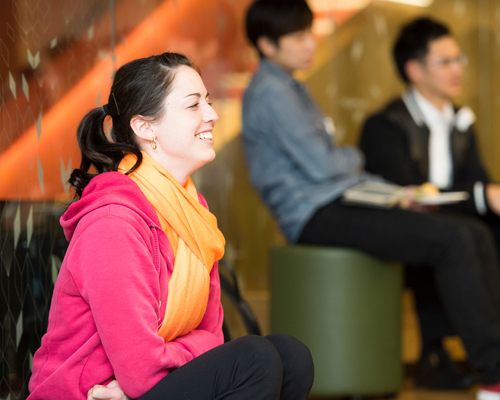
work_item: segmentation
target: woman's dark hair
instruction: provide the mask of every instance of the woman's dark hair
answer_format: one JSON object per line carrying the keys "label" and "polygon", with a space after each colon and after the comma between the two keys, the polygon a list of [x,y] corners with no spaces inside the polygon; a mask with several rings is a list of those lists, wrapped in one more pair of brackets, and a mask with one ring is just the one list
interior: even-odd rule
{"label": "woman's dark hair", "polygon": [[[162,117],[164,109],[164,100],[171,90],[176,68],[183,65],[194,68],[190,60],[182,54],[166,52],[160,55],[134,60],[120,67],[115,74],[107,105],[93,109],[83,117],[77,130],[77,138],[81,153],[81,161],[80,168],[73,171],[70,177],[69,182],[76,191],[76,198],[81,197],[83,190],[93,177],[99,174],[110,171],[117,171],[119,164],[127,153],[133,153],[137,158],[137,162],[127,174],[133,172],[142,163],[142,155],[135,139],[135,134],[130,125],[131,119],[138,115],[157,121]],[[112,117],[111,142],[105,135],[103,124],[107,113]]]}
{"label": "woman's dark hair", "polygon": [[405,82],[409,83],[409,79],[405,71],[405,66],[406,62],[412,59],[423,60],[429,51],[429,43],[444,36],[451,35],[450,30],[443,24],[437,21],[427,17],[423,17],[414,20],[404,26],[401,31],[395,43],[393,50],[393,54],[397,69],[401,77]]}
{"label": "woman's dark hair", "polygon": [[264,57],[257,45],[258,38],[262,36],[266,37],[277,45],[280,37],[288,34],[302,30],[312,25],[313,15],[311,10],[305,0],[257,0],[249,7],[246,17],[246,32],[249,40],[258,51],[261,58]]}

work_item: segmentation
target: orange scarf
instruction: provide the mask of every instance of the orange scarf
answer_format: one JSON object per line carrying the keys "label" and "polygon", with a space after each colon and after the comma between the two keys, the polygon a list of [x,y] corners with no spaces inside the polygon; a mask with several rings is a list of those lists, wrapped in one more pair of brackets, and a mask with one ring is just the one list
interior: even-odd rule
{"label": "orange scarf", "polygon": [[[216,217],[200,204],[195,186],[190,177],[183,187],[176,179],[146,153],[142,152],[143,160],[140,166],[129,176],[140,188],[157,213],[163,230],[167,235],[175,254],[175,263],[168,287],[168,299],[163,322],[158,333],[167,342],[186,334],[198,326],[206,312],[210,286],[210,272],[214,263],[223,257],[225,240],[217,225]],[[119,172],[124,173],[132,168],[136,161],[136,157],[129,153],[119,164]]]}

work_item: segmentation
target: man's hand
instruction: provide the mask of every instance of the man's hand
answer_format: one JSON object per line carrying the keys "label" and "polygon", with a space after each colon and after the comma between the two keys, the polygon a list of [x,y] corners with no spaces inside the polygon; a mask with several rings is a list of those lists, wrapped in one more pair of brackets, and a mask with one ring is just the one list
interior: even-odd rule
{"label": "man's hand", "polygon": [[423,205],[418,202],[418,198],[422,196],[426,196],[439,194],[439,189],[429,183],[425,183],[420,186],[410,185],[405,187],[405,197],[401,201],[399,205],[401,208],[410,210],[418,212],[424,212],[435,211],[439,207],[431,205]]}
{"label": "man's hand", "polygon": [[117,381],[113,380],[106,386],[96,385],[88,391],[87,400],[130,400],[121,389]]}
{"label": "man's hand", "polygon": [[500,184],[491,183],[486,185],[485,194],[487,203],[491,210],[498,215],[500,215]]}

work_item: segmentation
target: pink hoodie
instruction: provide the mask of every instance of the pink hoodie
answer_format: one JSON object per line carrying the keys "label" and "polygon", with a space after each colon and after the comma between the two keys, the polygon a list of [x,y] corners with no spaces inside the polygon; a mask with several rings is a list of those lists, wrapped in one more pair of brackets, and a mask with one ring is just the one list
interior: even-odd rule
{"label": "pink hoodie", "polygon": [[[133,398],[139,398],[170,372],[203,353],[223,343],[222,324],[223,314],[220,302],[220,288],[217,264],[212,268],[210,293],[206,313],[200,325],[186,335],[166,344],[157,332],[164,313],[167,300],[168,282],[172,272],[174,257],[170,244],[160,225],[156,212],[135,183],[125,175],[111,171],[93,178],[84,191],[81,199],[71,205],[61,219],[61,224],[70,243],[53,292],[47,333],[43,337],[41,346],[34,356],[29,400],[72,399],[86,399],[88,390],[96,384],[104,384],[116,377],[124,393]],[[206,201],[200,196],[200,202],[206,207]]]}

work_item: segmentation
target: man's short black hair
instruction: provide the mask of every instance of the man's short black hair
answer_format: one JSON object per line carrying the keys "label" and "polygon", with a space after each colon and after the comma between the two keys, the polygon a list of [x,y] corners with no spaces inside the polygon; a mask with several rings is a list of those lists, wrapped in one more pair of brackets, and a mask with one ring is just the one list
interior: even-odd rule
{"label": "man's short black hair", "polygon": [[311,10],[305,0],[256,0],[248,9],[246,17],[246,32],[249,39],[259,52],[260,56],[264,57],[257,45],[258,38],[262,36],[266,37],[277,45],[281,36],[305,29],[312,25],[313,15]]}
{"label": "man's short black hair", "polygon": [[409,79],[405,71],[405,66],[406,62],[412,59],[422,60],[427,54],[429,50],[429,43],[442,37],[451,35],[450,31],[447,26],[439,22],[428,17],[423,17],[414,20],[404,26],[401,31],[393,49],[393,54],[397,69],[401,77],[405,82],[409,83]]}

